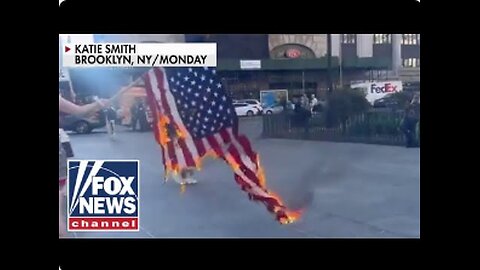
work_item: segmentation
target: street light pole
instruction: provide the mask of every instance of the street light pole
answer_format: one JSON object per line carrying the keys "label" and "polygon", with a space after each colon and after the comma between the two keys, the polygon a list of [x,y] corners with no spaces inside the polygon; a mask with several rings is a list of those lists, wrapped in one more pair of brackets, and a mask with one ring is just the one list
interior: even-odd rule
{"label": "street light pole", "polygon": [[340,88],[344,89],[343,88],[343,66],[342,49],[342,45],[340,41],[339,48],[339,74]]}
{"label": "street light pole", "polygon": [[332,51],[332,47],[331,34],[327,34],[327,76],[328,92],[332,92],[333,90],[333,85],[331,75],[331,69]]}
{"label": "street light pole", "polygon": [[305,83],[304,70],[302,70],[302,93],[305,93]]}

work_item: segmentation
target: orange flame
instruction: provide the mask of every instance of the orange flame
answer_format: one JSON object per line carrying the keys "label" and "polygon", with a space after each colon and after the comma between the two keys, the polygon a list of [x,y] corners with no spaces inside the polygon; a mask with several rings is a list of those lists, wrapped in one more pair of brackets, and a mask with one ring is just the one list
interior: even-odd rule
{"label": "orange flame", "polygon": [[280,218],[280,220],[279,220],[281,224],[289,224],[294,222],[299,219],[302,215],[303,213],[303,209],[301,209],[293,211],[286,210],[285,205],[283,201],[280,196],[275,193],[271,191],[268,192],[270,196],[278,201],[280,205],[284,207],[284,208],[278,206],[274,208],[274,212],[277,213],[282,210],[284,210],[284,212],[287,217],[285,218]]}
{"label": "orange flame", "polygon": [[228,163],[232,168],[235,172],[236,171],[240,168],[240,165],[236,162],[232,156],[228,154],[228,155],[225,156],[226,159]]}
{"label": "orange flame", "polygon": [[176,132],[178,137],[184,139],[188,138],[187,137],[188,132],[184,126],[177,126]]}
{"label": "orange flame", "polygon": [[186,185],[185,184],[181,184],[180,187],[180,194],[181,194],[185,193],[186,189]]}
{"label": "orange flame", "polygon": [[302,215],[303,214],[303,210],[299,210],[295,211],[286,211],[285,213],[287,216],[287,218],[281,218],[280,221],[281,224],[289,224],[294,222],[299,219]]}
{"label": "orange flame", "polygon": [[[279,195],[266,189],[266,180],[264,170],[260,163],[260,159],[258,153],[256,157],[257,169],[257,177],[259,180],[259,186],[263,189],[269,194],[271,198],[275,199],[278,203],[278,205],[274,206],[273,211],[276,215],[281,211],[285,212],[286,217],[281,217],[278,221],[282,224],[286,224],[293,223],[301,217],[303,210],[291,211],[287,210],[283,201]],[[226,155],[225,158],[234,171],[239,169],[239,164],[235,161],[231,155]]]}
{"label": "orange flame", "polygon": [[199,157],[194,159],[195,165],[197,170],[201,170],[202,168],[202,164],[203,158]]}
{"label": "orange flame", "polygon": [[[284,211],[287,218],[283,217],[279,220],[281,224],[286,224],[293,223],[301,217],[303,210],[291,211],[286,210],[285,204],[279,195],[273,192],[266,190],[266,180],[264,170],[260,163],[260,159],[258,153],[256,157],[257,169],[257,178],[259,179],[259,183],[260,187],[266,191],[271,197],[277,201],[279,205],[274,206],[273,212],[277,215],[279,211]],[[225,158],[227,162],[231,167],[235,171],[240,168],[239,164],[236,162],[232,156],[227,154]]]}
{"label": "orange flame", "polygon": [[261,188],[265,189],[266,185],[266,180],[264,170],[262,166],[260,164],[260,158],[258,154],[256,156],[257,169],[258,167],[257,177],[259,180],[259,184]]}
{"label": "orange flame", "polygon": [[157,127],[160,138],[159,137],[161,146],[166,146],[170,140],[169,136],[168,138],[167,126],[170,122],[170,119],[167,117],[163,115],[158,115],[158,118],[159,120],[157,124]]}

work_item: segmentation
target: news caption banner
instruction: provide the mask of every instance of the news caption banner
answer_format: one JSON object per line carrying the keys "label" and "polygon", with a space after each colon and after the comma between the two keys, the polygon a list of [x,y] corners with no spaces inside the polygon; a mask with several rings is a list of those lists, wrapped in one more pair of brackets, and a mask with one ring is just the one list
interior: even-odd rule
{"label": "news caption banner", "polygon": [[161,67],[216,67],[217,61],[217,48],[216,43],[83,43],[81,44],[68,44],[64,46],[63,55],[63,67]]}
{"label": "news caption banner", "polygon": [[67,189],[67,230],[70,232],[103,231],[139,231],[140,226],[139,221],[140,217],[139,202],[140,198],[139,181],[139,160],[68,160]]}

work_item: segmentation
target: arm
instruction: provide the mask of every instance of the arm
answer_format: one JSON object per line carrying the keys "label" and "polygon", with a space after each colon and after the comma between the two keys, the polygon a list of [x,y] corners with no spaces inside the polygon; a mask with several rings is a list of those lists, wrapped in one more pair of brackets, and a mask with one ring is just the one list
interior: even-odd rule
{"label": "arm", "polygon": [[100,110],[105,106],[99,101],[89,104],[80,106],[73,103],[59,96],[59,111],[66,113],[77,115],[84,115],[88,114],[93,113]]}

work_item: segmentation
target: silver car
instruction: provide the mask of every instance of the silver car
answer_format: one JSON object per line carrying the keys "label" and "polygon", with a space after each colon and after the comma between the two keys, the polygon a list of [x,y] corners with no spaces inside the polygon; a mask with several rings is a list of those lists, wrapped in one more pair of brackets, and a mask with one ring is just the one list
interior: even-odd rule
{"label": "silver car", "polygon": [[243,99],[239,100],[233,100],[233,104],[241,104],[239,103],[251,105],[258,111],[256,114],[261,114],[263,113],[263,109],[260,102],[258,100],[254,99]]}
{"label": "silver car", "polygon": [[273,105],[275,106],[268,107],[264,109],[264,113],[267,114],[274,114],[281,113],[283,110],[283,106],[279,105]]}

